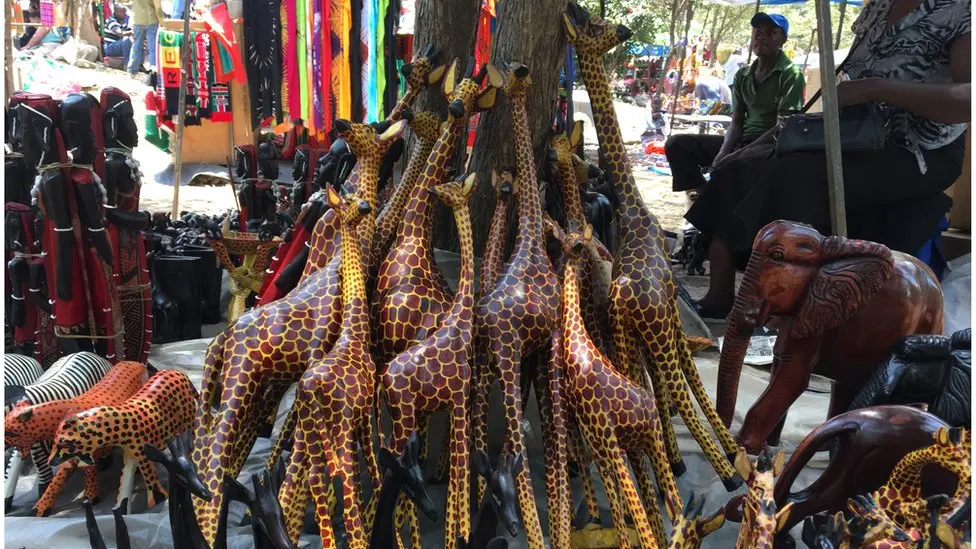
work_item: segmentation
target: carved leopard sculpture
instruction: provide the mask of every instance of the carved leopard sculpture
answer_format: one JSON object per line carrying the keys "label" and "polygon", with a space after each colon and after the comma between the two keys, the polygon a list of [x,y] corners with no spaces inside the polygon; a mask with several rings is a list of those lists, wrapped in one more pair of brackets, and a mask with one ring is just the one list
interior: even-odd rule
{"label": "carved leopard sculpture", "polygon": [[52,466],[76,458],[82,467],[94,464],[93,453],[102,448],[120,447],[123,451],[124,464],[120,489],[116,505],[125,515],[133,486],[135,469],[138,469],[147,487],[147,507],[151,508],[166,497],[166,491],[158,480],[154,463],[144,454],[144,447],[147,443],[162,448],[168,440],[185,431],[191,425],[198,394],[190,379],[182,372],[175,370],[160,370],[137,392],[121,405],[97,407],[68,417],[60,426],[55,437],[51,460]]}

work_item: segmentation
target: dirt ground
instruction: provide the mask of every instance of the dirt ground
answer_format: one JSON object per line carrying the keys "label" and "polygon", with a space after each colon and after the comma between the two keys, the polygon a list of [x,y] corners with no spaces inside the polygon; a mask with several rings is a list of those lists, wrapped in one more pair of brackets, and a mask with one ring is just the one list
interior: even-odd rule
{"label": "dirt ground", "polygon": [[[61,96],[67,86],[97,95],[103,87],[114,86],[129,94],[132,99],[136,122],[141,132],[146,116],[145,97],[150,88],[141,80],[130,77],[124,72],[97,65],[92,68],[82,68],[61,64],[54,65],[46,64],[25,65],[18,62],[27,71],[33,71],[28,79],[32,91]],[[144,176],[140,202],[141,208],[154,212],[170,210],[173,199],[173,174],[172,157],[142,139],[134,152]],[[672,193],[670,177],[655,174],[635,162],[634,175],[646,203],[667,230],[678,230],[686,207],[684,193]],[[211,214],[221,212],[234,207],[233,197],[228,187],[192,187],[182,184],[179,191],[179,209]],[[618,118],[621,122],[623,136],[632,157],[641,157],[639,137],[644,128],[644,109],[628,104],[617,103]],[[187,166],[181,179],[186,181],[195,169],[224,172],[224,168],[216,166]],[[587,116],[585,140],[595,151],[596,137]],[[587,102],[585,92],[577,93],[577,101]]]}

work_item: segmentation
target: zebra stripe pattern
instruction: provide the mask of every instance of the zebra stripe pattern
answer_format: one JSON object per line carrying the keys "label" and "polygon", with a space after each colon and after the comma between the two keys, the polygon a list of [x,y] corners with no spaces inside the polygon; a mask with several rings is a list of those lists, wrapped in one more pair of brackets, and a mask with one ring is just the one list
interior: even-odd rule
{"label": "zebra stripe pattern", "polygon": [[[37,381],[44,372],[39,362],[32,358],[23,355],[11,354],[5,354],[3,357],[3,377],[4,385],[18,385],[22,386],[29,385]],[[10,410],[5,406],[5,413]]]}
{"label": "zebra stripe pattern", "polygon": [[[23,387],[23,397],[5,404],[5,409],[20,400],[25,399],[32,405],[58,400],[74,398],[87,391],[101,379],[112,366],[105,358],[90,352],[80,352],[65,356],[57,361],[33,383]],[[31,447],[30,453],[38,472],[39,494],[43,495],[43,490],[52,480],[53,474],[48,461],[51,449],[50,442],[40,442]],[[20,471],[10,471],[9,466],[4,476],[9,482],[16,484]],[[7,387],[9,396],[11,387]]]}

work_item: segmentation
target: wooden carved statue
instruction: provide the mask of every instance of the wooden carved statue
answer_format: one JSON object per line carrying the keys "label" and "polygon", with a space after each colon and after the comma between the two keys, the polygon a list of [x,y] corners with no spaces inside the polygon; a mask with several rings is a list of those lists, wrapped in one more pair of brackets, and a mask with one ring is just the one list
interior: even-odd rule
{"label": "wooden carved statue", "polygon": [[[86,498],[82,502],[85,513],[86,521],[86,527],[89,537],[90,545],[92,549],[106,549],[105,542],[98,527],[97,521],[92,507],[95,502]],[[131,549],[131,544],[127,527],[123,517],[123,511],[119,508],[112,508],[115,527],[115,533],[116,549]]]}
{"label": "wooden carved statue", "polygon": [[[689,387],[727,455],[734,454],[738,447],[728,429],[722,424],[705,390],[682,332],[677,302],[677,290],[663,232],[657,219],[646,207],[634,178],[616,117],[603,58],[607,51],[630,37],[632,31],[621,25],[613,26],[590,14],[572,2],[563,18],[570,45],[574,46],[592,106],[595,127],[616,201],[617,240],[609,296],[617,368],[633,381],[643,383],[643,376],[638,373],[641,355],[646,357],[655,394],[662,410],[669,410],[673,404],[729,491],[741,485],[741,481],[700,420],[688,391]],[[674,433],[669,421],[663,421],[670,460],[677,464],[680,458]]]}
{"label": "wooden carved statue", "polygon": [[725,522],[725,508],[721,507],[710,515],[702,517],[702,512],[705,502],[704,496],[696,501],[695,494],[691,494],[686,502],[683,513],[674,521],[670,540],[667,546],[668,549],[699,549],[703,539],[723,526]]}
{"label": "wooden carved statue", "polygon": [[250,512],[252,531],[256,549],[291,549],[293,545],[286,531],[281,507],[277,495],[284,478],[285,470],[285,462],[280,458],[274,470],[267,470],[251,475],[253,491],[232,478],[226,477],[228,499],[242,502],[247,506]]}
{"label": "wooden carved statue", "polygon": [[[415,505],[432,521],[437,520],[437,511],[427,492],[427,486],[424,480],[423,465],[420,459],[420,440],[415,432],[404,446],[403,455],[397,456],[384,447],[379,449],[379,463],[385,470],[383,480],[378,497],[374,522],[371,529],[370,542],[370,549],[386,549],[398,546],[398,529],[395,517],[401,492],[405,493],[408,499]],[[421,547],[419,537],[413,540],[411,547]]]}
{"label": "wooden carved statue", "polygon": [[497,467],[493,467],[487,455],[482,452],[476,452],[473,457],[472,463],[474,471],[486,481],[487,488],[476,514],[470,539],[459,537],[456,544],[456,549],[507,549],[508,545],[505,539],[496,535],[500,523],[511,537],[518,536],[521,528],[519,513],[515,476],[522,466],[523,454],[514,455],[503,454],[500,458]]}
{"label": "wooden carved statue", "polygon": [[719,367],[717,407],[726,426],[731,424],[743,359],[751,334],[771,317],[783,317],[787,324],[781,326],[775,346],[771,382],[746,415],[738,439],[749,452],[757,452],[767,443],[776,445],[789,408],[806,387],[812,372],[834,380],[828,418],[847,410],[855,395],[900,338],[912,334],[941,333],[943,324],[943,298],[940,285],[931,270],[918,259],[893,251],[879,244],[839,237],[825,237],[812,228],[785,221],[776,221],[763,228],[756,237],[747,269],[730,315]]}
{"label": "wooden carved statue", "polygon": [[938,510],[949,498],[943,494],[929,497],[919,503],[922,508],[927,509],[928,527],[922,529],[906,528],[896,522],[879,503],[878,493],[872,493],[851,498],[848,503],[848,511],[852,515],[846,527],[850,534],[849,546],[868,549],[911,549],[932,547],[931,542],[939,538],[928,536],[929,531],[936,529],[939,523]]}
{"label": "wooden carved statue", "polygon": [[[541,207],[526,106],[526,96],[532,83],[528,67],[514,63],[509,69],[506,91],[512,105],[513,127],[516,155],[516,187],[522,191],[518,193],[519,224],[514,252],[492,289],[484,292],[476,308],[477,336],[476,342],[477,364],[473,416],[474,450],[486,451],[487,447],[488,398],[493,374],[498,376],[502,389],[506,427],[504,451],[515,455],[524,452],[522,424],[522,360],[527,358],[544,363],[553,330],[558,326],[559,282],[545,250]],[[525,465],[515,478],[530,549],[543,549],[543,539],[528,469]],[[540,411],[545,416],[551,408],[542,404]],[[479,483],[479,498],[483,493],[483,483]],[[542,431],[552,434],[547,424]],[[550,509],[554,502],[550,496]],[[543,383],[537,388],[546,389]],[[535,371],[545,371],[537,366]]]}
{"label": "wooden carved statue", "polygon": [[[117,364],[96,384],[89,390],[75,398],[51,401],[33,406],[22,400],[4,419],[4,438],[6,446],[15,448],[23,454],[35,445],[45,444],[50,445],[61,422],[76,412],[100,406],[112,406],[121,404],[139,390],[147,381],[147,367],[141,363],[124,361]],[[78,459],[72,459],[62,465],[32,511],[37,516],[48,516],[66,481],[78,466]],[[97,468],[87,466],[84,470],[85,484],[85,498],[94,501],[98,500]]]}
{"label": "wooden carved statue", "polygon": [[160,446],[167,440],[186,430],[192,422],[194,405],[198,396],[192,383],[184,373],[176,370],[160,370],[130,398],[118,406],[101,406],[70,416],[61,423],[55,437],[51,463],[55,465],[76,458],[82,467],[94,465],[94,453],[105,448],[122,447],[124,463],[116,506],[122,509],[123,514],[127,514],[128,502],[132,492],[135,470],[138,469],[147,487],[147,507],[151,508],[166,497],[166,492],[158,480],[155,468],[143,451],[146,443]]}
{"label": "wooden carved statue", "polygon": [[781,452],[773,459],[767,450],[760,454],[755,465],[750,462],[744,450],[740,449],[735,458],[735,467],[741,477],[745,479],[748,488],[742,503],[742,518],[735,549],[773,549],[776,533],[782,531],[792,511],[792,504],[788,503],[784,506],[778,507],[774,498],[774,489],[775,479],[782,471],[785,454]]}
{"label": "wooden carved statue", "polygon": [[802,539],[809,549],[850,549],[850,534],[845,517],[841,510],[832,515],[819,514],[808,517],[804,520],[802,532]]}
{"label": "wooden carved statue", "polygon": [[580,308],[579,275],[582,261],[586,261],[586,241],[592,239],[592,227],[587,225],[582,234],[573,232],[566,236],[562,247],[567,259],[563,282],[562,355],[551,368],[563,371],[567,416],[574,416],[596,460],[608,497],[614,524],[618,531],[621,549],[629,548],[629,539],[623,534],[625,526],[625,510],[634,520],[642,548],[665,546],[663,525],[655,504],[649,517],[633,484],[624,456],[625,452],[635,470],[645,501],[656,502],[657,496],[644,460],[645,456],[650,457],[670,517],[677,518],[682,512],[681,500],[666,453],[658,406],[653,393],[627,379],[597,349],[585,329]]}
{"label": "wooden carved statue", "polygon": [[371,204],[356,193],[341,197],[329,188],[329,203],[340,215],[343,245],[342,252],[343,330],[336,344],[322,359],[311,362],[299,381],[294,410],[297,420],[294,445],[280,497],[289,535],[297,544],[310,496],[314,503],[324,547],[335,547],[335,538],[332,527],[332,509],[329,503],[334,477],[342,483],[343,518],[351,549],[364,549],[367,543],[364,518],[361,512],[360,470],[357,446],[362,448],[374,490],[378,489],[380,480],[373,446],[374,426],[372,418],[376,368],[369,350],[369,325],[365,278],[361,249],[357,245],[356,228],[372,209]]}
{"label": "wooden carved statue", "polygon": [[[227,324],[233,326],[247,308],[246,302],[251,295],[260,291],[274,249],[280,245],[281,240],[278,236],[265,241],[259,237],[259,233],[231,231],[229,227],[230,217],[228,216],[219,238],[208,237],[208,243],[214,249],[222,267],[228,271],[231,296],[227,312]],[[239,266],[232,261],[231,255],[242,256],[242,261]]]}
{"label": "wooden carved statue", "polygon": [[465,464],[469,462],[468,396],[471,384],[470,356],[473,326],[474,284],[474,252],[468,200],[475,186],[475,175],[471,174],[464,179],[435,186],[431,191],[452,208],[461,244],[461,264],[457,293],[439,328],[422,341],[396,356],[380,376],[381,398],[387,402],[394,430],[388,448],[396,455],[401,454],[410,436],[436,412],[446,409],[450,414],[450,452],[451,466],[445,527],[447,544],[458,536],[467,537],[470,529],[469,508],[469,478]]}
{"label": "wooden carved statue", "polygon": [[[339,339],[343,324],[343,319],[339,264],[343,253],[337,253],[329,266],[316,272],[285,297],[246,313],[233,325],[217,336],[209,347],[205,361],[200,405],[195,423],[194,462],[215,498],[212,502],[198,506],[198,517],[206,539],[212,540],[214,520],[220,505],[224,474],[237,476],[261,428],[276,411],[281,398],[292,383],[298,380],[311,363],[321,361]],[[401,122],[392,125],[380,135],[370,126],[337,120],[336,127],[361,158],[361,188],[375,188],[377,172],[370,167],[392,140],[397,139],[406,122]]]}
{"label": "wooden carved statue", "polygon": [[[871,408],[852,411],[835,416],[809,434],[792,454],[776,483],[775,498],[778,506],[793,503],[793,512],[784,527],[784,534],[803,519],[816,513],[843,511],[849,498],[879,489],[887,480],[898,462],[911,452],[931,445],[935,434],[948,426],[936,416],[913,407],[901,406],[878,406]],[[792,492],[794,482],[816,453],[836,442],[837,446],[826,469],[812,484],[796,492]],[[940,476],[930,476],[934,489],[947,493],[954,485],[956,479],[945,479]]]}
{"label": "wooden carved statue", "polygon": [[[470,63],[465,78],[457,82],[457,69],[455,60],[447,70],[442,82],[442,92],[449,102],[448,117],[419,177],[410,193],[405,215],[397,230],[394,244],[380,265],[373,300],[376,341],[381,362],[385,363],[425,338],[440,326],[440,321],[451,304],[448,287],[434,259],[432,237],[434,204],[431,189],[445,181],[445,172],[455,149],[467,128],[468,117],[472,114],[490,109],[494,104],[501,75],[489,64],[477,75],[471,75],[474,63]],[[480,89],[487,76],[489,85]]]}
{"label": "wooden carved statue", "polygon": [[[167,470],[169,497],[169,520],[175,549],[206,549],[210,546],[204,542],[195,514],[194,497],[202,501],[212,500],[212,494],[203,483],[194,464],[190,458],[191,443],[189,432],[184,432],[167,441],[167,446],[170,452],[169,456],[153,444],[145,444],[144,454],[151,460],[162,465]],[[226,532],[226,512],[222,512],[217,528],[219,532]],[[224,536],[218,536],[216,540],[222,540]]]}
{"label": "wooden carved statue", "polygon": [[[79,396],[90,389],[111,369],[112,365],[101,356],[88,352],[80,352],[67,355],[59,359],[31,384],[24,386],[11,385],[4,387],[5,409],[19,402],[24,401],[29,405],[35,405],[57,400]],[[33,444],[30,450],[32,459],[38,472],[38,497],[42,497],[52,481],[53,472],[49,464],[50,454],[50,443]],[[7,470],[5,492],[5,504],[10,508],[23,463],[22,454],[18,451],[12,455]]]}

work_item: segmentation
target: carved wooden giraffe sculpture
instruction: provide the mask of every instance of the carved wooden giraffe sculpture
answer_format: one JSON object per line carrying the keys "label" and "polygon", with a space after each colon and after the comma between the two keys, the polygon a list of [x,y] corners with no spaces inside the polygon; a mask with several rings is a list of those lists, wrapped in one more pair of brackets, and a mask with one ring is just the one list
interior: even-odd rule
{"label": "carved wooden giraffe sculpture", "polygon": [[[410,64],[405,65],[400,69],[407,81],[407,92],[401,97],[386,120],[377,124],[377,129],[381,134],[385,129],[383,124],[397,122],[403,119],[406,112],[421,90],[440,81],[445,73],[445,65],[434,66],[439,53],[433,45],[429,45],[423,54],[413,59]],[[310,250],[301,278],[303,280],[316,271],[329,265],[337,250],[339,233],[339,225],[334,213],[326,212],[316,223],[308,242]],[[363,161],[354,151],[357,161],[350,174],[346,183],[352,191],[358,191]],[[372,194],[367,193],[366,198],[374,208],[373,216],[378,214],[379,208],[374,189]],[[382,162],[382,157],[379,162],[373,165],[378,171]]]}
{"label": "carved wooden giraffe sculpture", "polygon": [[703,539],[723,526],[725,522],[725,509],[721,507],[714,513],[705,517],[701,516],[705,501],[704,497],[696,501],[695,494],[691,494],[686,503],[683,513],[674,522],[669,543],[667,544],[668,549],[699,549]]}
{"label": "carved wooden giraffe sculpture", "polygon": [[[432,236],[434,203],[429,189],[445,180],[445,172],[457,145],[467,128],[468,115],[490,109],[494,104],[502,76],[489,64],[472,79],[473,63],[469,63],[465,78],[457,83],[456,59],[445,73],[441,89],[450,104],[447,121],[427,160],[426,166],[411,192],[405,215],[397,232],[396,240],[380,267],[373,299],[376,344],[380,361],[385,363],[435,331],[450,304],[449,289],[434,259]],[[490,84],[483,90],[478,89],[487,76]]]}
{"label": "carved wooden giraffe sculpture", "polygon": [[[849,525],[851,533],[851,543],[853,547],[873,549],[904,549],[915,548],[919,546],[923,537],[921,532],[915,529],[904,529],[891,518],[880,505],[878,491],[870,494],[856,496],[848,500],[848,510],[852,515]],[[946,497],[942,496],[944,502]]]}
{"label": "carved wooden giraffe sculpture", "polygon": [[[522,411],[523,401],[521,371],[522,359],[544,350],[558,324],[559,282],[544,248],[541,208],[525,100],[531,81],[528,67],[517,65],[510,70],[506,87],[512,106],[516,153],[516,186],[522,191],[518,193],[519,223],[515,251],[492,290],[483,293],[476,310],[478,367],[473,417],[474,450],[486,451],[487,442],[486,424],[492,369],[498,374],[502,386],[506,425],[505,452],[516,454],[523,452]],[[543,549],[543,539],[528,469],[524,464],[517,477],[519,497],[530,549]],[[484,483],[479,481],[479,498],[483,495]]]}
{"label": "carved wooden giraffe sculpture", "polygon": [[[664,545],[663,525],[656,510],[657,497],[648,472],[643,465],[644,456],[650,456],[670,517],[678,517],[681,512],[681,500],[667,457],[662,436],[661,421],[653,393],[630,381],[616,370],[595,346],[586,331],[581,314],[579,276],[588,240],[592,239],[592,227],[587,224],[583,233],[570,233],[563,242],[563,253],[568,257],[563,280],[562,324],[563,350],[561,363],[552,366],[565,370],[566,415],[575,417],[596,459],[608,497],[615,526],[621,531],[625,524],[623,507],[618,498],[618,488],[637,527],[642,547],[649,548]],[[648,507],[654,510],[651,522],[632,481],[624,459],[625,451],[637,474]],[[629,547],[627,536],[619,535],[621,549]]]}
{"label": "carved wooden giraffe sculpture", "polygon": [[[630,30],[622,26],[612,27],[571,2],[563,20],[569,40],[576,49],[581,71],[592,105],[595,127],[609,167],[608,173],[616,198],[618,237],[610,294],[616,353],[619,368],[633,379],[639,379],[633,360],[642,349],[647,349],[653,385],[660,391],[667,394],[710,462],[730,491],[741,485],[741,480],[734,478],[735,472],[702,425],[687,390],[689,386],[727,454],[733,454],[739,447],[717,414],[698,375],[693,358],[682,336],[677,306],[677,290],[662,230],[656,218],[646,207],[634,179],[618,125],[602,58],[604,53],[630,36]],[[673,430],[667,420],[669,446],[673,447]],[[664,409],[665,399],[659,398]]]}
{"label": "carved wooden giraffe sculpture", "polygon": [[426,167],[428,158],[441,132],[442,118],[433,112],[422,112],[417,114],[405,114],[408,118],[410,127],[418,138],[418,142],[411,155],[402,177],[388,202],[376,219],[376,231],[369,261],[370,268],[375,269],[386,256],[391,246],[397,230],[403,220],[404,213],[408,199],[411,195],[422,172]]}
{"label": "carved wooden giraffe sculpture", "polygon": [[[193,460],[207,486],[214,496],[213,501],[196,506],[197,515],[206,539],[212,543],[215,523],[222,499],[224,473],[236,477],[257,436],[258,428],[276,410],[281,398],[291,384],[298,380],[309,364],[322,360],[339,338],[343,322],[338,265],[330,265],[307,279],[285,297],[246,313],[232,326],[217,336],[207,351],[200,404],[194,425],[195,439]],[[335,126],[362,160],[361,190],[372,188],[375,196],[377,159],[402,130],[406,122],[397,122],[379,136],[371,126],[337,120]],[[337,253],[334,262],[338,263],[343,254]]]}
{"label": "carved wooden giraffe sculpture", "polygon": [[755,467],[749,460],[745,451],[740,449],[735,456],[735,467],[741,477],[746,480],[748,488],[742,504],[742,519],[735,549],[773,549],[776,533],[783,528],[792,510],[792,503],[788,503],[778,510],[774,497],[775,477],[782,471],[785,454],[781,451],[775,458],[771,458],[767,449],[758,457]]}
{"label": "carved wooden giraffe sculpture", "polygon": [[329,203],[339,214],[344,245],[342,251],[343,331],[335,345],[324,358],[311,364],[299,382],[295,403],[297,422],[295,440],[284,483],[279,494],[289,535],[294,542],[298,543],[309,495],[314,500],[323,546],[327,549],[335,547],[330,500],[333,476],[341,480],[345,529],[352,549],[366,549],[367,539],[360,508],[358,444],[362,449],[374,490],[379,488],[380,480],[373,444],[372,416],[376,370],[369,348],[369,324],[365,277],[360,246],[356,245],[356,229],[361,219],[369,215],[372,206],[356,192],[341,198],[329,187]]}
{"label": "carved wooden giraffe sculpture", "polygon": [[474,252],[468,200],[474,188],[475,175],[471,174],[464,180],[435,186],[432,191],[453,209],[461,246],[461,264],[457,294],[439,329],[422,341],[394,358],[380,377],[381,395],[387,402],[394,429],[388,447],[393,454],[400,455],[419,424],[437,411],[446,410],[451,413],[450,448],[451,464],[445,527],[445,540],[449,549],[458,535],[467,538],[470,531],[468,464],[470,460],[468,445],[469,439],[467,413],[471,375],[469,360],[472,337],[474,294]]}
{"label": "carved wooden giraffe sculpture", "polygon": [[942,427],[935,435],[935,444],[913,451],[900,460],[893,470],[889,479],[878,491],[878,501],[882,510],[904,529],[924,530],[929,522],[929,516],[923,496],[921,472],[926,466],[934,464],[956,475],[958,479],[956,491],[939,513],[946,515],[954,513],[967,502],[971,494],[971,439],[967,430],[959,428],[946,429]]}

